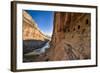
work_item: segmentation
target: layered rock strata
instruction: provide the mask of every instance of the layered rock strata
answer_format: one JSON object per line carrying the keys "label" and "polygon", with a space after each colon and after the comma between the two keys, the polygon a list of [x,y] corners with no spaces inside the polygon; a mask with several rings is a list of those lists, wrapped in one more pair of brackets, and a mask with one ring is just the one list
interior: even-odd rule
{"label": "layered rock strata", "polygon": [[33,18],[25,11],[23,11],[23,40],[31,40],[29,39],[34,40],[41,40],[43,41],[49,38],[41,32]]}

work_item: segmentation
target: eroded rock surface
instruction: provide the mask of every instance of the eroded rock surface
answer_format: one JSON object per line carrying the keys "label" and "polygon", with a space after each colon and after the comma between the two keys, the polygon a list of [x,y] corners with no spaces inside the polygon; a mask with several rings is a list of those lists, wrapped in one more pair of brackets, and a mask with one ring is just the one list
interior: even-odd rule
{"label": "eroded rock surface", "polygon": [[37,40],[46,41],[44,40],[49,38],[46,36],[41,32],[33,18],[25,11],[23,11],[23,40],[31,40],[29,39],[33,40]]}
{"label": "eroded rock surface", "polygon": [[69,13],[61,12],[57,12],[55,13],[54,22],[54,30],[51,42],[51,48],[48,50],[47,55],[47,59],[52,61],[59,60],[72,60],[85,59],[89,59],[91,58],[91,54],[90,50],[91,51],[90,43],[91,37],[90,39],[91,33],[90,35],[91,28],[90,30],[91,25],[90,20],[91,19],[90,14],[86,13]]}

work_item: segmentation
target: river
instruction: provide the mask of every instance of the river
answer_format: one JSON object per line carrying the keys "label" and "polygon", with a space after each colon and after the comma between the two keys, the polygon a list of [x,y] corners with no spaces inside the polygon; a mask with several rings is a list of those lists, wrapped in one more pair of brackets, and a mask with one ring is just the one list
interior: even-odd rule
{"label": "river", "polygon": [[48,42],[41,48],[37,48],[39,49],[34,50],[31,52],[25,54],[25,56],[37,55],[41,55],[39,54],[46,52],[44,51],[50,47],[49,42]]}

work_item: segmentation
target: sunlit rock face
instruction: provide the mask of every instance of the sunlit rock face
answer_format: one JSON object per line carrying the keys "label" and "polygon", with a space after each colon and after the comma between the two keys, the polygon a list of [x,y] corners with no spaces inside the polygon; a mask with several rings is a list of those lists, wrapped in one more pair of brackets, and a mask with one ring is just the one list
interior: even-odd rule
{"label": "sunlit rock face", "polygon": [[36,23],[34,20],[35,19],[31,19],[33,18],[25,11],[23,11],[23,40],[31,40],[29,39],[34,40],[40,40],[44,41],[45,40],[49,38],[47,37],[41,32]]}
{"label": "sunlit rock face", "polygon": [[91,50],[92,48],[90,46],[91,40],[90,35],[91,37],[91,23],[90,18],[91,20],[90,14],[86,13],[71,13],[59,12],[55,12],[54,21],[54,30],[51,42],[50,44],[51,46],[47,53],[47,57],[49,57],[46,59],[54,61],[57,60],[71,60],[86,59],[90,59],[91,57]]}
{"label": "sunlit rock face", "polygon": [[[46,56],[44,54],[36,55],[38,54],[32,55],[27,56],[26,54],[27,54],[34,51],[35,50],[39,49],[43,47],[44,47],[45,44],[49,41],[50,41],[50,38],[48,37],[43,33],[41,31],[38,27],[36,23],[32,17],[25,11],[23,11],[23,23],[22,28],[23,28],[22,32],[23,36],[22,34],[23,44],[23,62],[29,62],[40,61],[44,60],[43,61],[45,60],[44,56]],[[37,53],[41,53],[39,52],[34,52]]]}

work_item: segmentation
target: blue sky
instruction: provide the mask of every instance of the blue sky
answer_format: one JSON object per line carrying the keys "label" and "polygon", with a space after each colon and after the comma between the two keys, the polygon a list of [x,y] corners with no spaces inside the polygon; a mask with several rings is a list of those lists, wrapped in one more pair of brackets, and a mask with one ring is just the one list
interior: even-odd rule
{"label": "blue sky", "polygon": [[42,32],[46,35],[47,35],[51,36],[53,31],[53,22],[54,16],[54,12],[50,11],[41,11],[29,10],[25,10],[29,13],[28,14],[32,16],[32,17],[35,21]]}

